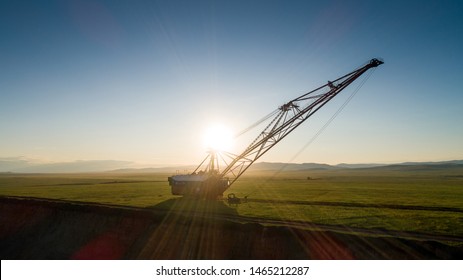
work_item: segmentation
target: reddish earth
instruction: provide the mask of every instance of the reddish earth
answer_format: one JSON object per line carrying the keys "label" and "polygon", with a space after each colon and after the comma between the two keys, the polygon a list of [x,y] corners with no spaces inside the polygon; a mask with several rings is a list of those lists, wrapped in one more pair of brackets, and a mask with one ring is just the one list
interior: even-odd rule
{"label": "reddish earth", "polygon": [[462,246],[450,246],[439,242],[408,239],[400,237],[375,237],[343,233],[320,229],[310,230],[289,225],[279,226],[264,226],[256,222],[243,222],[212,216],[190,214],[186,215],[171,211],[161,211],[155,207],[151,209],[132,208],[72,202],[0,197],[0,259],[463,259],[463,250]]}

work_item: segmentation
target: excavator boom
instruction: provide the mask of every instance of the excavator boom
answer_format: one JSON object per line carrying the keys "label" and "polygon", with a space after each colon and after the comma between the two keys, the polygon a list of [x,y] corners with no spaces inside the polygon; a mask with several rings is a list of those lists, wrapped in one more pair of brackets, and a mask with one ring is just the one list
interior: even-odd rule
{"label": "excavator boom", "polygon": [[329,81],[324,85],[316,89],[302,95],[280,106],[277,114],[270,123],[246,149],[239,155],[235,157],[232,161],[222,172],[222,177],[231,176],[230,186],[258,159],[306,120],[353,82],[359,77],[371,68],[381,65],[383,62],[378,59],[372,59],[369,63],[362,67],[333,81]]}

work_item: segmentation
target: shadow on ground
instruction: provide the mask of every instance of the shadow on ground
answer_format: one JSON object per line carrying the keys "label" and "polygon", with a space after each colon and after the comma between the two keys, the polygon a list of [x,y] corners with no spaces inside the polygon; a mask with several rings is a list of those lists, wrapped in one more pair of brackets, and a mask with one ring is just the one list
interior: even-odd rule
{"label": "shadow on ground", "polygon": [[462,248],[449,246],[438,242],[409,240],[397,238],[371,237],[333,232],[301,229],[285,226],[266,226],[256,223],[238,223],[232,219],[238,215],[234,207],[230,207],[219,201],[209,201],[182,199],[170,199],[148,208],[128,208],[103,205],[51,200],[11,198],[0,197],[0,259],[459,259],[463,257]]}
{"label": "shadow on ground", "polygon": [[199,214],[212,216],[217,215],[233,215],[237,216],[238,214],[235,207],[231,207],[225,204],[224,201],[218,200],[201,200],[190,198],[179,197],[166,200],[155,205],[146,207],[146,209],[151,209],[156,211],[167,212],[171,213],[174,212],[187,215],[197,215]]}

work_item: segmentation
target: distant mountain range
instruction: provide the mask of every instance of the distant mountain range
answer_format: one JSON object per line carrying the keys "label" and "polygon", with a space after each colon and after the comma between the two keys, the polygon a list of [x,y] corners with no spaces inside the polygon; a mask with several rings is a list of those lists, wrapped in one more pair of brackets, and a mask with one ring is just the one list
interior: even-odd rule
{"label": "distant mountain range", "polygon": [[249,170],[260,171],[271,171],[275,170],[286,171],[318,170],[332,170],[353,169],[396,170],[404,170],[435,169],[443,169],[451,167],[463,167],[463,160],[453,160],[451,161],[429,162],[407,162],[395,164],[380,164],[376,163],[356,164],[350,164],[344,163],[333,165],[314,163],[303,163],[299,164],[291,163],[266,163],[268,162],[257,163],[250,167]]}
{"label": "distant mountain range", "polygon": [[[192,165],[184,166],[159,167],[153,168],[133,168],[134,162],[111,160],[83,160],[70,162],[52,163],[41,163],[32,161],[22,157],[16,157],[14,158],[0,158],[0,172],[29,173],[67,173],[100,172],[126,172],[124,173],[136,172],[147,173],[151,172],[162,173],[184,173],[191,172],[197,167]],[[407,162],[396,164],[380,164],[376,163],[358,164],[351,164],[343,163],[336,165],[332,165],[316,163],[292,163],[262,162],[256,163],[251,166],[249,171],[291,171],[314,170],[336,170],[349,169],[398,170],[417,170],[442,169],[456,167],[463,167],[463,160],[452,160],[450,161],[428,162]]]}
{"label": "distant mountain range", "polygon": [[82,160],[70,162],[47,163],[43,163],[31,160],[21,157],[16,157],[14,158],[0,158],[0,172],[30,173],[68,173],[91,172],[99,172],[126,167],[133,165],[133,162],[112,160]]}

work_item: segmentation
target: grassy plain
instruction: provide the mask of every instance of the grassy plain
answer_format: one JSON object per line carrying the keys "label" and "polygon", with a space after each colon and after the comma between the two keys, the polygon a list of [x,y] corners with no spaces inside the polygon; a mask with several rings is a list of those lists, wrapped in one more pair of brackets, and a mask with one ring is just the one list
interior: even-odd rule
{"label": "grassy plain", "polygon": [[[230,207],[236,213],[243,216],[271,218],[295,221],[308,221],[321,224],[366,228],[375,228],[457,236],[463,236],[463,168],[439,170],[399,170],[377,169],[288,171],[277,173],[273,171],[250,172],[234,184],[229,191],[242,198],[248,196],[249,202]],[[0,174],[0,196],[23,196],[110,204],[126,206],[144,207],[169,206],[167,202],[177,198],[171,195],[167,180],[169,174],[153,173],[91,173],[87,174]]]}

